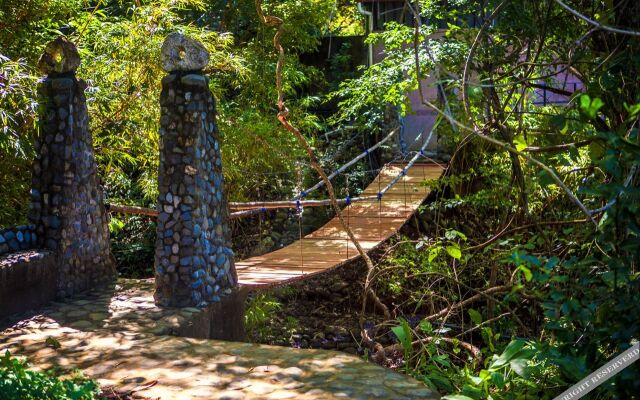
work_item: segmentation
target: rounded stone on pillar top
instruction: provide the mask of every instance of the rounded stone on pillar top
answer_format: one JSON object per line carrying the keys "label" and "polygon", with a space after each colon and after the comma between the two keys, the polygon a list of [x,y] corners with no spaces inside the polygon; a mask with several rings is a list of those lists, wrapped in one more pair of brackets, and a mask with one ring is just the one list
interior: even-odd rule
{"label": "rounded stone on pillar top", "polygon": [[205,47],[199,42],[180,33],[175,32],[168,35],[161,48],[161,66],[168,73],[180,71],[199,71],[203,69],[208,65],[210,58],[209,54]]}
{"label": "rounded stone on pillar top", "polygon": [[60,36],[48,43],[38,62],[38,67],[40,71],[46,74],[61,74],[73,72],[80,66],[80,57],[75,44],[71,42],[62,36]]}

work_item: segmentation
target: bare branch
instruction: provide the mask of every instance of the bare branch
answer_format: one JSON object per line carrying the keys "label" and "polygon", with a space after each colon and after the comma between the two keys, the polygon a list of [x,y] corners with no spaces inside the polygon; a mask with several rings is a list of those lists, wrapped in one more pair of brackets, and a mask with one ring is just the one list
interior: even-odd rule
{"label": "bare branch", "polygon": [[574,92],[571,92],[563,89],[557,88],[550,86],[534,83],[529,83],[526,85],[535,88],[540,89],[554,93],[566,96],[570,96],[574,94]]}
{"label": "bare branch", "polygon": [[505,316],[510,315],[511,315],[511,312],[507,312],[495,317],[487,320],[457,335],[456,336],[456,337],[460,337],[465,335],[486,325],[496,321],[497,320]]}
{"label": "bare branch", "polygon": [[580,220],[557,221],[551,221],[539,222],[525,225],[513,228],[509,230],[506,229],[509,225],[502,230],[491,238],[483,243],[465,248],[464,250],[465,252],[474,251],[482,248],[487,246],[503,236],[517,231],[524,230],[537,226],[543,225],[550,226],[568,225],[584,223],[590,221],[587,219],[578,219]]}
{"label": "bare branch", "polygon": [[[427,343],[441,341],[448,343],[452,345],[458,345],[468,351],[476,359],[482,359],[482,354],[479,348],[467,342],[461,341],[462,340],[446,337],[433,336],[429,336],[413,341],[411,344],[413,348],[419,345],[423,345]],[[382,350],[385,355],[390,353],[404,350],[402,344],[397,343],[386,347]]]}
{"label": "bare branch", "polygon": [[560,0],[555,0],[555,2],[568,11],[572,14],[586,22],[591,25],[603,30],[615,33],[626,35],[636,36],[640,36],[640,31],[632,31],[603,25],[596,21],[591,19],[575,10]]}
{"label": "bare branch", "polygon": [[499,140],[486,135],[477,130],[471,128],[456,120],[434,104],[425,100],[425,104],[448,119],[451,124],[470,132],[480,138],[486,141],[496,145],[525,159],[541,168],[548,174],[549,174],[556,184],[558,184],[569,197],[588,218],[597,227],[597,222],[593,219],[592,214],[577,197],[566,185],[551,168],[540,161],[524,153],[517,150],[511,146]]}
{"label": "bare branch", "polygon": [[569,143],[551,146],[541,147],[526,147],[523,151],[534,153],[539,153],[558,152],[570,149],[575,148],[583,147],[590,144],[597,139],[587,139],[579,142]]}
{"label": "bare branch", "polygon": [[468,95],[468,80],[469,72],[471,61],[479,43],[479,40],[482,35],[491,22],[498,14],[504,5],[508,2],[505,0],[499,4],[488,17],[478,32],[475,38],[466,60],[462,78],[462,94],[465,112],[470,119],[472,119]]}
{"label": "bare branch", "polygon": [[497,293],[502,293],[511,290],[512,286],[510,285],[504,285],[500,286],[492,287],[476,294],[464,300],[442,310],[436,313],[431,315],[424,318],[426,320],[431,320],[436,319],[448,314],[449,312],[457,309],[462,308],[470,304],[483,298],[489,297],[491,295]]}
{"label": "bare branch", "polygon": [[[614,197],[606,203],[603,207],[588,211],[592,214],[597,214],[605,211],[612,207],[612,206],[616,204],[617,200],[617,197]],[[624,186],[626,188],[628,187],[632,180],[635,174],[638,165],[634,165],[631,169],[631,170],[625,181]]]}

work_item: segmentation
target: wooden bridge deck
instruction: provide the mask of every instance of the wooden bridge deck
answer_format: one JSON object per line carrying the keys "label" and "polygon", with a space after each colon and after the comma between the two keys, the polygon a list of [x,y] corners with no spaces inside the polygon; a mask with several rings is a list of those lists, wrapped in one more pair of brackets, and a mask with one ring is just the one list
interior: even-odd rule
{"label": "wooden bridge deck", "polygon": [[[319,229],[286,247],[260,256],[250,258],[236,262],[239,284],[250,287],[265,287],[284,284],[307,276],[321,273],[344,264],[359,257],[357,250],[349,240],[338,218],[335,217]],[[443,167],[433,164],[415,164],[408,170],[406,175],[383,196],[382,201],[377,200],[354,203],[343,209],[343,214],[361,245],[367,251],[372,250],[397,232],[412,215],[429,194],[429,189],[423,185],[422,181],[439,178],[443,171]],[[374,196],[400,173],[403,165],[397,164],[385,167],[360,196]]]}

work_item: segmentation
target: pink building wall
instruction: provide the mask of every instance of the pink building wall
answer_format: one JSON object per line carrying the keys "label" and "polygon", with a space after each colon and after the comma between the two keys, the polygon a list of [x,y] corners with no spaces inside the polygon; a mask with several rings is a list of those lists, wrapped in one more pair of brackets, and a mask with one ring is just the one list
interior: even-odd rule
{"label": "pink building wall", "polygon": [[[403,126],[402,138],[408,151],[418,151],[424,143],[436,120],[437,116],[436,112],[422,104],[418,90],[408,94],[412,112],[400,120]],[[581,91],[584,87],[583,83],[574,75],[563,71],[561,67],[557,67],[557,76],[536,82],[540,85],[558,89],[570,93]],[[541,88],[536,88],[532,100],[534,105],[541,106],[567,104],[571,96]],[[438,102],[438,91],[434,78],[431,77],[422,81],[422,88],[426,100],[433,102]],[[373,62],[378,63],[385,58],[384,44],[374,44],[373,49]],[[428,151],[439,151],[437,129],[427,146]],[[441,36],[442,32],[434,34],[434,38]],[[425,132],[423,136],[419,137],[421,132]],[[554,72],[550,70],[549,75]]]}

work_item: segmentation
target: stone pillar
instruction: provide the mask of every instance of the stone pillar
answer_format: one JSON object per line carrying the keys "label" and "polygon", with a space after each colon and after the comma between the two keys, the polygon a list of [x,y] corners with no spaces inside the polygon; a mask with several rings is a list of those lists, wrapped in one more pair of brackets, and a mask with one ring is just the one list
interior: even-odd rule
{"label": "stone pillar", "polygon": [[209,54],[201,44],[178,33],[168,35],[162,47],[161,54],[162,67],[169,74],[162,79],[160,133],[159,195],[158,206],[157,242],[155,255],[156,301],[161,306],[205,306],[209,303],[220,301],[223,296],[231,294],[237,283],[237,279],[229,237],[227,204],[224,192],[221,154],[216,120],[215,101],[208,87],[208,78],[202,74],[202,69],[209,63]]}
{"label": "stone pillar", "polygon": [[33,165],[30,219],[35,226],[39,247],[53,251],[57,256],[59,269],[56,286],[56,295],[59,299],[115,279],[115,261],[110,250],[108,224],[103,201],[103,194],[98,182],[96,165],[91,136],[88,129],[88,116],[84,91],[87,84],[75,77],[75,72],[81,61],[73,43],[60,37],[48,44],[38,64],[39,68],[47,75],[39,88],[41,101],[40,114],[40,134],[36,144],[37,157]]}

